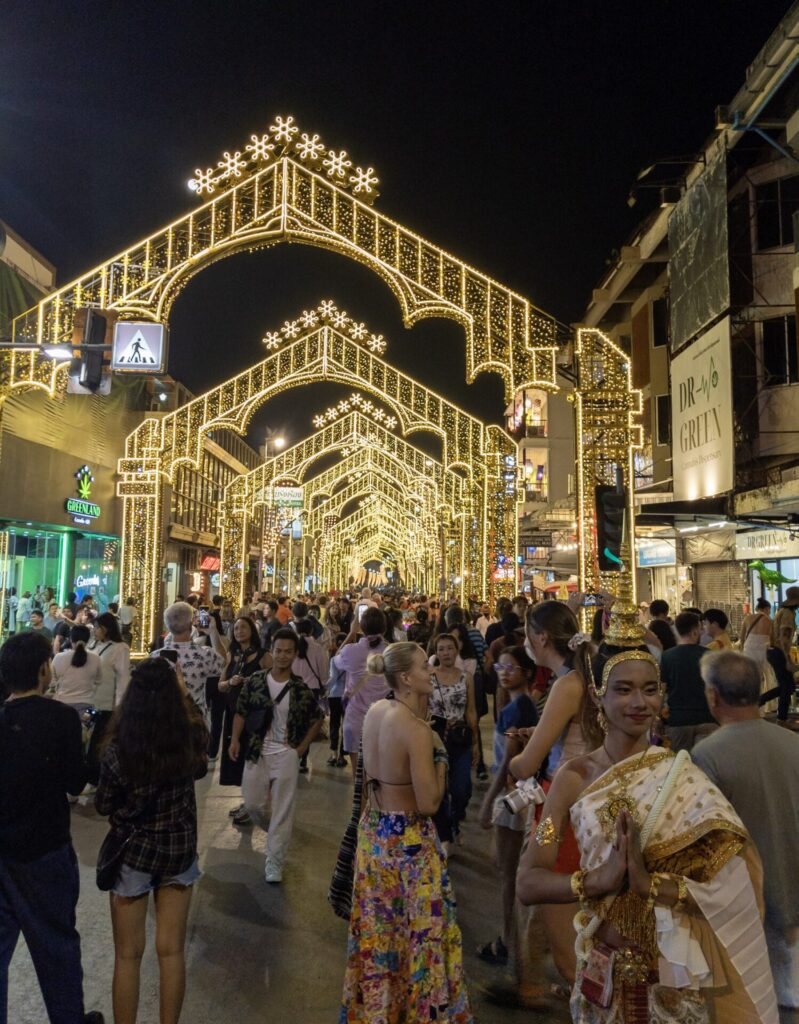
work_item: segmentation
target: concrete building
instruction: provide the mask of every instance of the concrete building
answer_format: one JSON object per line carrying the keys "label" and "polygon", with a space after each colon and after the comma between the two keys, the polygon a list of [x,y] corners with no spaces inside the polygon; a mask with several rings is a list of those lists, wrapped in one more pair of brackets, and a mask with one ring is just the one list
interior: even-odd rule
{"label": "concrete building", "polygon": [[[728,105],[707,112],[715,130],[692,157],[661,161],[641,171],[629,200],[651,210],[630,238],[612,254],[609,268],[592,295],[582,322],[602,329],[631,354],[635,385],[643,390],[645,447],[635,462],[640,597],[665,597],[674,608],[690,604],[724,607],[738,626],[745,605],[763,593],[759,577],[747,564],[757,557],[790,578],[799,578],[799,547],[791,535],[791,516],[799,516],[799,353],[796,330],[796,300],[799,284],[793,214],[799,209],[799,4],[794,4],[748,69],[744,83]],[[686,152],[696,142],[686,138]]]}

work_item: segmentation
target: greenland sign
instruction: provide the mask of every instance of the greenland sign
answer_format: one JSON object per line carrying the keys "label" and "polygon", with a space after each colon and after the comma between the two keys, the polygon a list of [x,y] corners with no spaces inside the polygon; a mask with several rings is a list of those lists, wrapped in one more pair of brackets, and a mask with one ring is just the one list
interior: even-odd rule
{"label": "greenland sign", "polygon": [[675,500],[692,500],[716,495],[732,490],[734,481],[734,453],[730,340],[730,319],[726,317],[705,333],[671,362],[673,487]]}

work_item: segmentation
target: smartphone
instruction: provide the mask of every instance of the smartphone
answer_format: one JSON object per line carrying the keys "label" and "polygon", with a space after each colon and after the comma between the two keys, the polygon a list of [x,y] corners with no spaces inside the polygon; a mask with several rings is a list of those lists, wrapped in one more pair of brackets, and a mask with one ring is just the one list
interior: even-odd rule
{"label": "smartphone", "polygon": [[369,606],[364,603],[359,609],[358,613],[358,617],[359,623],[362,623],[365,614]]}
{"label": "smartphone", "polygon": [[207,609],[199,609],[197,623],[198,627],[202,629],[208,628],[210,624],[210,611]]}
{"label": "smartphone", "polygon": [[601,607],[604,603],[604,595],[601,593],[585,593],[582,602],[582,607],[588,608]]}
{"label": "smartphone", "polygon": [[177,664],[178,660],[178,651],[173,649],[165,649],[163,648],[158,651],[159,656],[169,661],[173,664]]}

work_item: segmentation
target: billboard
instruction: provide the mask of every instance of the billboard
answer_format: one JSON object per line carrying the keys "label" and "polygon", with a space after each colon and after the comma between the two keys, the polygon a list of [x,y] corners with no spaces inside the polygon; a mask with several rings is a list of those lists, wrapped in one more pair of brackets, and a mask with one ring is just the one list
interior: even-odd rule
{"label": "billboard", "polygon": [[641,568],[676,565],[676,540],[668,539],[643,538],[636,541],[637,565]]}
{"label": "billboard", "polygon": [[691,186],[673,210],[668,223],[669,250],[670,314],[671,350],[677,350],[715,318],[730,307],[728,240],[726,154],[722,151]]}
{"label": "billboard", "polygon": [[730,341],[730,318],[726,317],[708,331],[671,362],[673,488],[675,500],[691,500],[713,496],[732,490],[734,481],[734,451]]}

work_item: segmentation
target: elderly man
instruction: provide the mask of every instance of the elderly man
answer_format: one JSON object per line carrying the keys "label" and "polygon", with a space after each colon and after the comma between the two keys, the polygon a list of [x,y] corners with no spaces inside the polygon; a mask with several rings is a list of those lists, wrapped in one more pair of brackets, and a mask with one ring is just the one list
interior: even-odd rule
{"label": "elderly man", "polygon": [[[188,602],[175,602],[165,610],[164,621],[168,634],[163,649],[177,650],[178,660],[190,695],[207,720],[209,720],[206,691],[206,684],[209,677],[220,676],[226,660],[227,651],[218,630],[214,617],[210,615],[208,628],[197,628],[199,639],[195,642],[192,638],[194,610]],[[152,654],[157,657],[160,651],[156,650]],[[206,639],[210,640],[211,647],[206,645]]]}
{"label": "elderly man", "polygon": [[757,662],[732,650],[706,654],[701,666],[708,706],[721,728],[695,746],[691,756],[730,801],[754,840],[764,865],[765,933],[778,1002],[784,1008],[799,1009],[799,892],[795,880],[795,861],[799,840],[799,737],[761,718],[759,710],[761,679]]}

